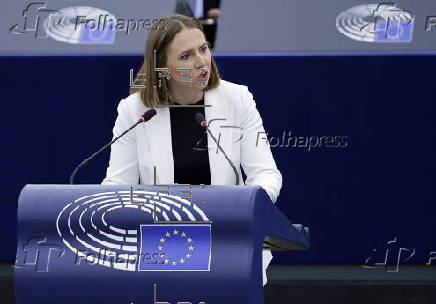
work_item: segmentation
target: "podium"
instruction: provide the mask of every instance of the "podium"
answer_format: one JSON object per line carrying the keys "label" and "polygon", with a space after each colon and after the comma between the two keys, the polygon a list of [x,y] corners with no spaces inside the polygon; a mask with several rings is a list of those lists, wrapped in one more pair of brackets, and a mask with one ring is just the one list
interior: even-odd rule
{"label": "podium", "polygon": [[301,225],[292,224],[270,200],[266,192],[258,186],[177,185],[119,185],[115,186],[91,185],[26,185],[21,192],[18,204],[18,247],[14,273],[17,304],[32,303],[112,303],[117,304],[218,303],[263,304],[262,272],[262,249],[279,250],[303,250],[309,247],[309,230]]}

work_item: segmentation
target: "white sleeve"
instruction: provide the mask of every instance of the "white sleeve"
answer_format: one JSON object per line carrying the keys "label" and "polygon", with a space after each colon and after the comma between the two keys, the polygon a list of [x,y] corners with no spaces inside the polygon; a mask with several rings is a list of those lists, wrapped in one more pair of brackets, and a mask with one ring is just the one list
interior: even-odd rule
{"label": "white sleeve", "polygon": [[272,155],[268,140],[266,140],[266,134],[264,129],[262,120],[256,106],[253,96],[244,85],[242,92],[242,110],[241,125],[242,129],[241,150],[241,164],[247,177],[246,182],[247,185],[259,185],[267,192],[272,202],[276,202],[278,196],[282,185],[282,176],[279,170],[277,169],[276,164]]}
{"label": "white sleeve", "polygon": [[[126,184],[135,185],[139,183],[139,172],[137,156],[137,150],[135,134],[135,130],[133,129],[115,142],[111,147],[109,166],[107,169],[106,176],[102,183],[107,185],[120,184]],[[124,99],[120,101],[117,109],[118,115],[113,130],[113,138],[117,137],[135,123],[129,119],[128,106],[128,101]]]}

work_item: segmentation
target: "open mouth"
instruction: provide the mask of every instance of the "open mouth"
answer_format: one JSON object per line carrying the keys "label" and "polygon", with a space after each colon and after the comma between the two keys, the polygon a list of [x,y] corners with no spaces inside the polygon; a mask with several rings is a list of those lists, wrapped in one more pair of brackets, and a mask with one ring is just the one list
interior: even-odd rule
{"label": "open mouth", "polygon": [[207,79],[208,75],[208,71],[204,70],[197,78],[198,79],[201,81],[205,81]]}

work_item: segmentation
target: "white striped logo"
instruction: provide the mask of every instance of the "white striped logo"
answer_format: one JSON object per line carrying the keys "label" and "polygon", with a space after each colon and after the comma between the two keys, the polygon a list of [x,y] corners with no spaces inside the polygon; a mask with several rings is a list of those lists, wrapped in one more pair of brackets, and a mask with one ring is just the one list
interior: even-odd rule
{"label": "white striped logo", "polygon": [[[57,231],[63,242],[76,256],[76,258],[91,264],[100,265],[120,270],[137,271],[140,254],[140,234],[139,230],[141,224],[153,222],[178,223],[189,223],[210,222],[205,213],[195,204],[179,196],[141,190],[121,191],[98,193],[81,197],[67,204],[60,212],[56,221]],[[122,217],[122,222],[117,222]]]}

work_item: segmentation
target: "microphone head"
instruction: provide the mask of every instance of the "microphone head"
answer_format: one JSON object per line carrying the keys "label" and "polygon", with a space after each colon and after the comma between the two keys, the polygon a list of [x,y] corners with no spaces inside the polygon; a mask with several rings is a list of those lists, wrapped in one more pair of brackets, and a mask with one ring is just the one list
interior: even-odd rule
{"label": "microphone head", "polygon": [[198,111],[195,115],[195,119],[197,122],[198,123],[202,126],[203,126],[203,128],[206,123],[205,118],[203,114],[199,112]]}
{"label": "microphone head", "polygon": [[149,120],[157,114],[156,110],[155,109],[151,109],[147,111],[142,115],[140,121],[141,119],[144,123],[145,122]]}

